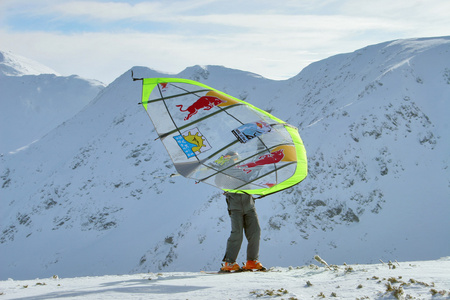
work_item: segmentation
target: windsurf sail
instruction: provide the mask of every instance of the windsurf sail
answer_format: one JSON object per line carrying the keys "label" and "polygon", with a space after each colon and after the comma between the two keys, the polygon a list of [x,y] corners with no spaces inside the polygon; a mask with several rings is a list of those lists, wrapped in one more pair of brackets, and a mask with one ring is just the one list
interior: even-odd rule
{"label": "windsurf sail", "polygon": [[245,193],[264,196],[290,187],[302,181],[307,175],[307,160],[305,148],[297,129],[267,112],[252,105],[201,83],[191,80],[175,78],[142,78],[142,104],[148,114],[178,173],[185,177],[218,187],[226,192]]}

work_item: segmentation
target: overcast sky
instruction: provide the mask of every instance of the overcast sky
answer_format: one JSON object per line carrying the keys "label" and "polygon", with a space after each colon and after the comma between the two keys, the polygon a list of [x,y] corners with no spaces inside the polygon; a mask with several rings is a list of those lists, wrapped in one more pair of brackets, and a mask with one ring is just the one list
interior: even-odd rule
{"label": "overcast sky", "polygon": [[83,77],[97,79],[107,84],[134,66],[144,66],[167,73],[177,73],[190,66],[197,65],[218,65],[253,72],[271,79],[287,79],[297,74],[310,63],[336,54],[351,52],[369,45],[397,39],[450,35],[450,0],[241,0],[161,0],[157,1],[81,0],[0,0],[0,50],[9,51],[30,58],[50,67],[63,75],[77,74]]}

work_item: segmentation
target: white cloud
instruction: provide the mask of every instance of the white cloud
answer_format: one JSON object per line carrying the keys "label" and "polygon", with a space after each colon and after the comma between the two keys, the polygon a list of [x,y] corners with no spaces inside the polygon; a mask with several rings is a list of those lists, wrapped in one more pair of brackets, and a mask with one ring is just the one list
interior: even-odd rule
{"label": "white cloud", "polygon": [[161,21],[168,22],[172,21],[187,11],[215,2],[211,0],[191,0],[189,1],[144,1],[133,4],[126,1],[120,2],[90,1],[56,1],[45,6],[40,10],[34,11],[35,14],[58,15],[69,18],[86,18],[89,20],[93,20],[105,22],[111,22],[129,19],[139,21]]}
{"label": "white cloud", "polygon": [[349,15],[376,16],[383,16],[390,19],[417,20],[425,18],[425,19],[448,18],[450,9],[450,2],[441,0],[395,0],[397,1],[387,0],[370,1],[366,0],[346,0],[348,1],[343,1],[340,10],[345,12]]}
{"label": "white cloud", "polygon": [[158,13],[164,7],[159,3],[143,3],[132,5],[123,2],[121,3],[116,3],[112,2],[106,3],[90,1],[75,1],[71,2],[58,4],[49,8],[50,9],[49,13],[60,13],[67,17],[71,16],[80,17],[88,17],[91,19],[96,19],[104,21],[114,21],[131,18],[146,18],[151,19],[158,15]]}

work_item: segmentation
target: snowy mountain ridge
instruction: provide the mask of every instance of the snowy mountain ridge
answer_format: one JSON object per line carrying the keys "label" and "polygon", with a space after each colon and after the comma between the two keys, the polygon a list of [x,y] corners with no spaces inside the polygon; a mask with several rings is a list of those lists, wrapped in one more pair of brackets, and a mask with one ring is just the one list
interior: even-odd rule
{"label": "snowy mountain ridge", "polygon": [[[267,266],[307,265],[315,254],[324,255],[329,263],[370,263],[380,260],[424,260],[448,256],[450,244],[448,236],[450,203],[449,138],[449,121],[445,114],[450,109],[450,37],[394,41],[366,47],[351,53],[338,55],[312,64],[290,80],[274,81],[249,73],[217,66],[191,67],[176,75],[167,75],[142,67],[133,67],[135,77],[180,77],[194,79],[249,102],[298,127],[308,153],[309,175],[303,183],[284,192],[256,201],[262,229],[260,260]],[[80,112],[22,151],[1,156],[0,206],[0,279],[33,277],[97,275],[163,271],[192,271],[217,269],[223,256],[230,224],[221,190],[179,177],[169,178],[174,169],[148,118],[140,105],[141,82],[132,80],[128,70],[107,87]],[[238,260],[245,259],[245,242]]]}
{"label": "snowy mountain ridge", "polygon": [[35,61],[19,55],[12,53],[8,51],[0,51],[0,76],[18,76],[29,75],[52,74],[60,76],[56,71],[50,68]]}
{"label": "snowy mountain ridge", "polygon": [[0,103],[1,107],[0,130],[0,154],[17,151],[38,140],[47,133],[77,113],[85,106],[104,88],[104,84],[95,80],[87,80],[74,75],[70,76],[61,76],[53,70],[33,61],[11,53],[0,51]]}

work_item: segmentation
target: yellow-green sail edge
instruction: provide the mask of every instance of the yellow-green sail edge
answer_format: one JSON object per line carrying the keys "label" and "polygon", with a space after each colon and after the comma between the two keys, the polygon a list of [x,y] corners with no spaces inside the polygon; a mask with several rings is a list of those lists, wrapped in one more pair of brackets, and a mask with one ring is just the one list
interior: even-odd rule
{"label": "yellow-green sail edge", "polygon": [[299,183],[305,179],[307,175],[307,162],[306,151],[302,140],[297,130],[289,126],[285,126],[291,137],[295,146],[297,158],[297,163],[296,170],[293,176],[286,180],[270,188],[255,189],[249,190],[236,190],[222,189],[226,192],[237,193],[245,193],[258,195],[265,196],[286,189],[295,185]]}
{"label": "yellow-green sail edge", "polygon": [[251,104],[239,99],[213,88],[199,82],[187,79],[177,78],[144,78],[143,81],[142,102],[143,107],[147,110],[147,106],[149,97],[154,88],[160,83],[185,83],[199,86],[216,92],[239,102],[243,103],[260,112],[266,115],[280,123],[287,123],[262,110],[256,107]]}
{"label": "yellow-green sail edge", "polygon": [[[302,140],[297,130],[289,125],[284,126],[290,135],[295,146],[297,158],[297,164],[295,174],[288,179],[270,188],[255,189],[249,190],[242,190],[222,189],[226,192],[254,194],[264,196],[286,189],[299,183],[307,177],[307,162],[306,151]],[[142,104],[147,111],[147,108],[149,97],[155,87],[160,83],[185,83],[199,86],[211,90],[245,104],[261,113],[282,124],[287,124],[287,123],[265,111],[256,107],[251,104],[239,99],[213,88],[199,82],[187,79],[177,78],[143,78],[142,93]]]}

